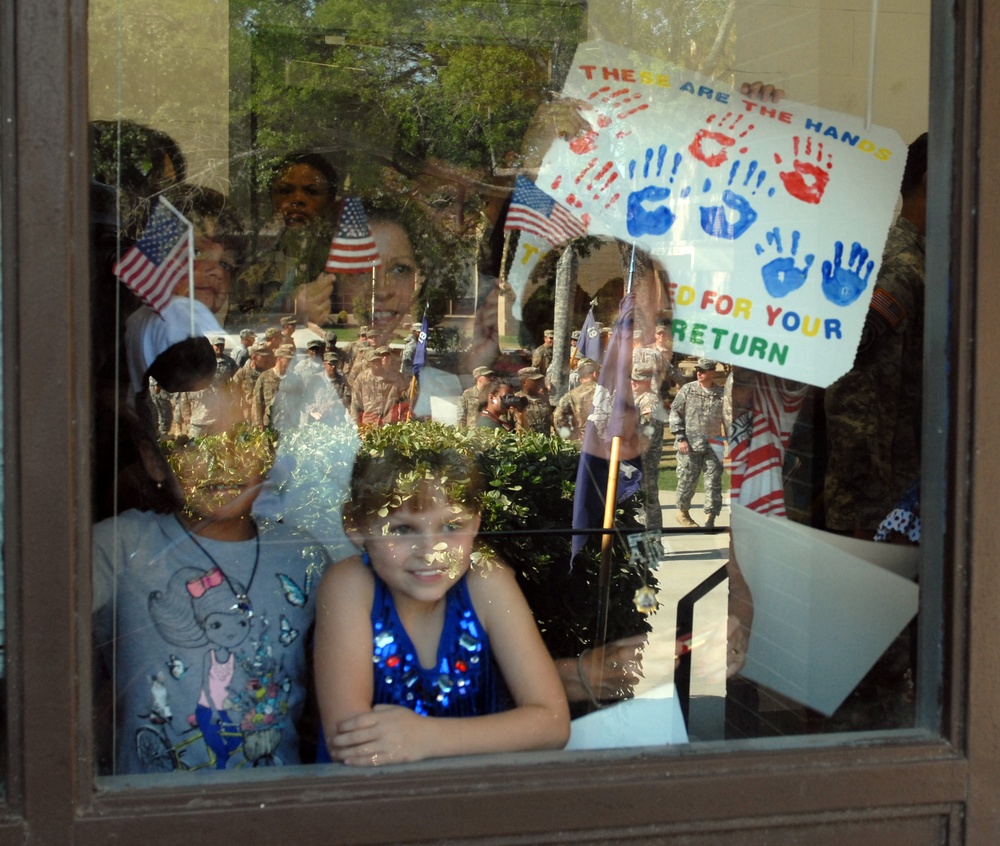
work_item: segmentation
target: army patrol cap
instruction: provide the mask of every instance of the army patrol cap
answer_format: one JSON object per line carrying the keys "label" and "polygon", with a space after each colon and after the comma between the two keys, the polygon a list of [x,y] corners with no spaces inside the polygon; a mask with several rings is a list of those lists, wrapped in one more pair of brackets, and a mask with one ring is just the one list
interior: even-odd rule
{"label": "army patrol cap", "polygon": [[479,366],[474,369],[472,375],[477,378],[480,377],[489,377],[495,375],[493,370],[488,367],[484,366]]}
{"label": "army patrol cap", "polygon": [[297,325],[297,319],[292,316],[287,316],[280,319],[280,323],[284,326]]}
{"label": "army patrol cap", "polygon": [[543,334],[545,338],[554,338],[554,330],[550,329],[546,329]]}
{"label": "army patrol cap", "polygon": [[655,334],[665,334],[669,332],[669,329],[667,325],[663,323],[658,323],[655,328]]}
{"label": "army patrol cap", "polygon": [[326,349],[326,343],[324,340],[316,339],[314,340],[310,340],[306,345],[307,349]]}
{"label": "army patrol cap", "polygon": [[708,371],[713,371],[717,369],[717,362],[706,358],[699,358],[695,366],[695,370]]}
{"label": "army patrol cap", "polygon": [[413,323],[411,327],[411,330],[417,332],[422,331],[422,323]]}
{"label": "army patrol cap", "polygon": [[264,337],[265,341],[281,336],[281,332],[279,329],[272,327],[269,328],[264,331]]}
{"label": "army patrol cap", "polygon": [[579,360],[576,367],[577,373],[581,376],[585,376],[597,372],[599,369],[597,362],[589,358],[584,357]]}
{"label": "army patrol cap", "polygon": [[648,381],[652,379],[653,373],[651,370],[644,368],[634,368],[631,373],[631,381]]}
{"label": "army patrol cap", "polygon": [[339,364],[340,360],[340,356],[338,352],[334,351],[324,353],[323,359],[324,363],[335,364],[333,365]]}
{"label": "army patrol cap", "polygon": [[220,345],[225,346],[227,341],[225,337],[220,336],[213,339],[213,346],[218,346]]}
{"label": "army patrol cap", "polygon": [[375,356],[379,357],[391,354],[391,349],[387,346],[383,345],[375,348],[374,352]]}
{"label": "army patrol cap", "polygon": [[244,329],[240,331],[239,335],[241,339],[252,338],[256,338],[257,334],[254,330],[250,329]]}
{"label": "army patrol cap", "polygon": [[275,357],[281,357],[290,359],[295,357],[295,348],[291,345],[286,344],[278,347],[275,351]]}
{"label": "army patrol cap", "polygon": [[368,332],[370,331],[368,326],[360,326],[358,332],[358,336],[367,336]]}
{"label": "army patrol cap", "polygon": [[571,334],[571,340],[579,340],[580,336],[580,330],[574,330]]}
{"label": "army patrol cap", "polygon": [[519,369],[518,373],[518,377],[522,379],[537,380],[544,378],[543,374],[535,367],[527,367]]}
{"label": "army patrol cap", "polygon": [[271,349],[262,343],[258,343],[251,346],[247,352],[251,355],[267,355],[271,353]]}

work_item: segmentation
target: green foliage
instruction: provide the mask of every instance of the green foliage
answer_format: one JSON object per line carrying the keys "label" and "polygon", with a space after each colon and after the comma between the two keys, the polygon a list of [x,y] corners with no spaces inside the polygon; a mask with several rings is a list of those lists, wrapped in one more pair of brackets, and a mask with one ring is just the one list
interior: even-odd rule
{"label": "green foliage", "polygon": [[[486,430],[462,431],[442,424],[415,422],[366,429],[362,434],[362,448],[378,455],[390,447],[403,453],[456,450],[474,460],[481,476],[480,512],[482,517],[480,537],[499,557],[514,568],[550,651],[555,657],[574,656],[593,642],[597,626],[599,541],[592,537],[570,570],[571,532],[574,487],[579,453],[575,446],[557,437]],[[645,583],[655,588],[655,580],[630,565],[627,543],[618,537],[613,550],[608,638],[614,639],[650,630],[649,624],[633,605],[634,592]],[[615,523],[618,528],[637,528],[641,503],[637,496],[620,504]]]}

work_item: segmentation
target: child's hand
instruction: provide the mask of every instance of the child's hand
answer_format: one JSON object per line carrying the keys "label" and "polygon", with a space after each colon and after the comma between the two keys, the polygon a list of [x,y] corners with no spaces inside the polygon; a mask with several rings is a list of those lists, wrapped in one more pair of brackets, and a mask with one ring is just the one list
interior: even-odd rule
{"label": "child's hand", "polygon": [[343,721],[337,725],[337,733],[328,744],[331,757],[348,765],[372,766],[420,760],[430,754],[421,743],[427,732],[429,720],[404,707],[382,704],[374,706],[372,711]]}

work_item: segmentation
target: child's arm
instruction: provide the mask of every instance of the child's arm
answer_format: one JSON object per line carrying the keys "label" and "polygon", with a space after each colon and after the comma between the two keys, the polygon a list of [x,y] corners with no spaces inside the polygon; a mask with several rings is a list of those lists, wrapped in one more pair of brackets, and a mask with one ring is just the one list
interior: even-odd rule
{"label": "child's arm", "polygon": [[371,573],[356,556],[335,563],[324,575],[317,592],[314,652],[315,679],[319,710],[328,747],[336,734],[338,724],[347,719],[371,712],[373,699],[372,630],[370,617],[374,591],[374,581]]}
{"label": "child's arm", "polygon": [[[327,738],[331,756],[348,764],[375,765],[427,758],[563,747],[569,736],[569,717],[565,693],[553,663],[544,646],[528,606],[509,567],[496,567],[490,572],[478,572],[468,575],[470,592],[478,614],[489,635],[491,647],[517,706],[513,710],[485,716],[462,718],[429,718],[396,706],[380,706],[337,723],[337,735]],[[332,725],[324,711],[324,725],[329,729]],[[368,678],[372,675],[370,653],[367,666]]]}

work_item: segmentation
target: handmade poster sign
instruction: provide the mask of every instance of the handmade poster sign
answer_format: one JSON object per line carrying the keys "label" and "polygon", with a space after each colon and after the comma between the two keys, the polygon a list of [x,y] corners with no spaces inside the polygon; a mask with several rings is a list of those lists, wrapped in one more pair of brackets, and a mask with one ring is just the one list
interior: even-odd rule
{"label": "handmade poster sign", "polygon": [[[562,94],[576,103],[591,129],[573,138],[554,141],[543,160],[535,185],[586,226],[587,233],[635,243],[658,259],[669,271],[675,350],[825,387],[851,367],[894,210],[906,157],[906,145],[894,130],[865,125],[860,118],[791,101],[761,104],[718,82],[615,45],[594,41],[580,45]],[[527,236],[516,252],[509,278],[516,291],[551,243]]]}

